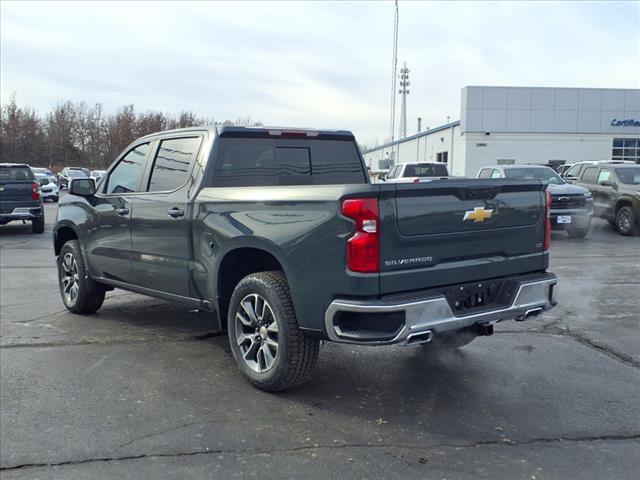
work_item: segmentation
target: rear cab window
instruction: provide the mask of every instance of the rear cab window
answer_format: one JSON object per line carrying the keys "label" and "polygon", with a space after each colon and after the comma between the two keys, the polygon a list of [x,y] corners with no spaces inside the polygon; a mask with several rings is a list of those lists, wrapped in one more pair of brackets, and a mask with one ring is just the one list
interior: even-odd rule
{"label": "rear cab window", "polygon": [[35,180],[34,174],[28,166],[22,166],[18,165],[14,166],[10,165],[4,165],[0,167],[0,183],[19,182],[34,182]]}
{"label": "rear cab window", "polygon": [[257,186],[355,184],[367,183],[364,169],[355,144],[352,140],[263,138],[248,138],[222,137],[217,140],[219,144],[214,164],[213,186],[222,187]]}
{"label": "rear cab window", "polygon": [[424,164],[410,164],[405,166],[404,177],[436,177],[447,176],[447,170],[444,165]]}

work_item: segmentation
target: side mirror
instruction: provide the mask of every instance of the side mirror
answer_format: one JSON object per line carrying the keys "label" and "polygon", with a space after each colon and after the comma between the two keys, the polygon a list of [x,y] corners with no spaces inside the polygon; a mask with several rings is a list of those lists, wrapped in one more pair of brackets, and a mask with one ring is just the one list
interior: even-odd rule
{"label": "side mirror", "polygon": [[95,183],[93,179],[87,178],[75,178],[70,180],[70,184],[68,188],[70,194],[87,197],[93,196],[96,191],[96,187]]}
{"label": "side mirror", "polygon": [[606,180],[599,183],[603,186],[615,188],[616,186],[615,182],[610,180]]}
{"label": "side mirror", "polygon": [[41,179],[39,183],[40,183],[41,186],[44,186],[49,184],[50,183],[48,179]]}

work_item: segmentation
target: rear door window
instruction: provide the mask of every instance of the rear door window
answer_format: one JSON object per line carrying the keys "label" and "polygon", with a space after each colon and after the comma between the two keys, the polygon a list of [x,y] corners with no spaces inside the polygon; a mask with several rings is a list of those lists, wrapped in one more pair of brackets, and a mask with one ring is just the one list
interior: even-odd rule
{"label": "rear door window", "polygon": [[589,167],[584,170],[582,174],[581,181],[585,183],[591,184],[595,184],[596,182],[598,167]]}
{"label": "rear door window", "polygon": [[243,186],[268,186],[355,183],[365,183],[364,171],[354,143],[349,141],[315,140],[307,141],[259,138],[220,138],[214,169],[214,186],[226,187]]}
{"label": "rear door window", "polygon": [[190,138],[178,138],[162,140],[158,149],[153,166],[149,183],[148,191],[172,191],[186,183],[190,165],[197,153],[201,141],[201,137],[192,137]]}

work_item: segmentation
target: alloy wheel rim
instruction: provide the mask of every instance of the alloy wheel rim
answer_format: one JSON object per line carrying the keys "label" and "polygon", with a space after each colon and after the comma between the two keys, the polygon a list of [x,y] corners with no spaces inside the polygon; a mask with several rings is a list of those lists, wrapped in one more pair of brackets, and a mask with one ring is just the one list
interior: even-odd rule
{"label": "alloy wheel rim", "polygon": [[268,302],[260,294],[249,294],[242,299],[235,317],[235,335],[237,345],[244,363],[253,371],[259,373],[265,373],[273,367],[278,353],[278,324],[274,313]]}
{"label": "alloy wheel rim", "polygon": [[62,280],[61,278],[63,296],[67,304],[74,304],[78,296],[79,286],[78,267],[75,259],[71,253],[66,253],[63,257],[61,265]]}
{"label": "alloy wheel rim", "polygon": [[618,227],[621,231],[626,232],[630,229],[631,225],[631,220],[630,215],[627,211],[623,211],[619,213],[618,223]]}

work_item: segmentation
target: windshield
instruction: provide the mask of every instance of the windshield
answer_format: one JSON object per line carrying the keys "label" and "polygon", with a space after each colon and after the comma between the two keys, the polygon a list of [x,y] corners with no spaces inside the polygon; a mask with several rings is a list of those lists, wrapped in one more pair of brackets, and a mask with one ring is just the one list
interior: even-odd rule
{"label": "windshield", "polygon": [[640,185],[640,167],[633,167],[629,168],[620,168],[616,169],[620,182],[624,184],[633,185]]}
{"label": "windshield", "polygon": [[557,173],[550,168],[528,168],[524,167],[522,168],[511,168],[505,169],[505,176],[510,179],[537,180],[544,180],[551,184],[561,185],[565,183]]}

